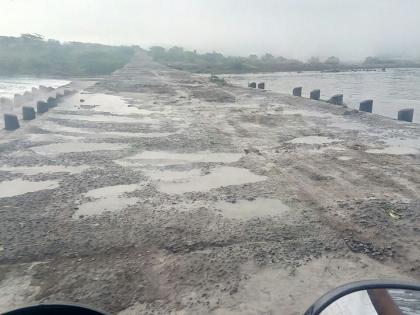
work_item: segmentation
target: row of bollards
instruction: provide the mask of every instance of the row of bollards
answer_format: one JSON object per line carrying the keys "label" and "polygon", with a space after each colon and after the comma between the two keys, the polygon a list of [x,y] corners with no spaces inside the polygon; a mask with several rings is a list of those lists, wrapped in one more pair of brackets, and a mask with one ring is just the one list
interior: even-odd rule
{"label": "row of bollards", "polygon": [[[34,107],[28,106],[22,106],[22,120],[32,120],[36,118],[36,114],[42,114],[46,112],[50,109],[56,107],[58,103],[62,97],[70,95],[76,91],[69,89],[64,90],[64,94],[56,93],[56,97],[48,97],[47,101],[38,101],[36,105],[36,112]],[[5,130],[12,131],[20,128],[19,121],[17,115],[13,114],[4,114]],[[21,104],[23,95],[16,94],[14,98],[15,104]],[[51,92],[51,88],[40,86],[40,91]],[[6,103],[6,100],[2,98],[0,101]],[[32,92],[36,91],[36,88],[32,88]],[[27,97],[25,97],[26,102]]]}
{"label": "row of bollards", "polygon": [[[414,112],[414,108],[406,108],[398,111],[397,119],[402,121],[411,122],[413,121]],[[359,111],[367,112],[372,113],[373,109],[373,100],[370,99],[360,102]],[[331,104],[338,105],[344,105],[343,100],[343,94],[336,94],[330,98],[327,102]],[[320,100],[320,89],[315,89],[310,92],[310,99],[315,100]],[[295,87],[292,91],[292,95],[300,97],[302,96],[302,87]]]}
{"label": "row of bollards", "polygon": [[265,89],[265,83],[263,82],[258,83],[258,84],[255,82],[250,82],[249,84],[248,82],[248,87],[255,88],[259,87],[257,88],[259,89]]}

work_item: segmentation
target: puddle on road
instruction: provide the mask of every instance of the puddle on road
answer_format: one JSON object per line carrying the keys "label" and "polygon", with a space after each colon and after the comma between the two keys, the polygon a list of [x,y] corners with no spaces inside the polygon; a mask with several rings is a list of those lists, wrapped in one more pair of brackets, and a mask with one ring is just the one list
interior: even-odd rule
{"label": "puddle on road", "polygon": [[6,181],[0,182],[0,198],[18,196],[26,193],[58,188],[56,187],[60,187],[57,181],[30,181],[19,179],[14,179],[16,180]]}
{"label": "puddle on road", "polygon": [[307,150],[309,151],[307,152],[315,153],[319,154],[324,153],[331,150],[332,151],[346,151],[346,149],[344,147],[332,145],[331,146],[327,146],[314,149]]}
{"label": "puddle on road", "polygon": [[368,129],[367,128],[366,126],[360,123],[343,120],[343,121],[334,122],[328,125],[330,127],[336,128],[344,130],[356,130],[360,131]]}
{"label": "puddle on road", "polygon": [[75,166],[53,165],[46,165],[44,166],[22,166],[16,167],[8,166],[0,167],[0,171],[11,172],[11,173],[27,175],[29,176],[39,174],[63,173],[74,174],[81,173],[90,167],[86,165],[79,166]]}
{"label": "puddle on road", "polygon": [[256,217],[277,216],[282,214],[286,211],[291,209],[279,200],[267,198],[259,198],[253,201],[243,200],[239,200],[234,203],[224,201],[220,201],[215,204],[216,208],[221,209],[222,211],[222,215],[227,218],[238,219],[242,219],[247,220]]}
{"label": "puddle on road", "polygon": [[305,137],[300,137],[292,139],[293,140],[288,141],[288,143],[301,144],[325,144],[337,142],[342,141],[337,139],[332,139],[328,137],[320,136],[303,136]]}
{"label": "puddle on road", "polygon": [[243,155],[238,153],[215,153],[208,151],[203,151],[192,153],[178,153],[162,151],[146,151],[121,160],[114,161],[123,166],[136,166],[149,165],[158,166],[179,165],[193,163],[216,163],[218,162],[229,163],[238,161]]}
{"label": "puddle on road", "polygon": [[126,116],[108,115],[104,115],[96,114],[88,116],[80,115],[53,114],[49,114],[48,118],[54,118],[68,120],[77,120],[82,121],[99,122],[122,123],[135,123],[156,124],[160,122],[155,119],[148,117],[138,117],[140,118]]}
{"label": "puddle on road", "polygon": [[169,194],[182,194],[188,192],[205,192],[215,188],[223,187],[233,185],[240,185],[258,182],[266,180],[266,177],[254,174],[247,169],[223,166],[224,167],[217,167],[211,170],[210,173],[203,173],[199,170],[195,169],[190,171],[156,171],[146,170],[145,174],[157,182],[157,187],[161,192]]}
{"label": "puddle on road", "polygon": [[[88,108],[94,111],[112,113],[110,114],[123,115],[137,114],[142,115],[149,115],[157,112],[139,108],[135,106],[131,106],[127,103],[125,99],[119,96],[100,93],[86,94],[81,94],[79,93],[66,100],[64,105],[68,105],[67,107],[71,106],[71,109],[75,110],[74,107],[76,105]],[[84,101],[82,104],[79,99],[83,99]]]}
{"label": "puddle on road", "polygon": [[96,151],[125,150],[128,146],[127,144],[111,143],[87,143],[70,142],[66,143],[58,143],[40,146],[30,148],[36,153],[42,155],[53,155],[65,153],[70,153],[87,152]]}
{"label": "puddle on road", "polygon": [[[60,132],[64,132],[85,134],[89,134],[97,136],[103,138],[117,138],[121,137],[140,138],[147,138],[166,137],[176,133],[177,132],[152,132],[148,133],[138,132],[103,132],[100,130],[95,129],[77,128],[69,127],[61,125],[56,123],[50,122],[46,122],[46,125],[41,126],[42,129],[55,133]],[[83,139],[82,137],[73,137],[71,136],[53,135],[56,137],[62,137],[65,141],[65,137],[69,139],[74,138],[74,140]],[[54,136],[49,134],[44,136],[47,139]]]}
{"label": "puddle on road", "polygon": [[42,126],[39,127],[42,129],[48,131],[57,133],[58,132],[78,133],[93,133],[93,132],[87,129],[81,128],[70,127],[48,121],[44,121],[46,122],[42,122]]}
{"label": "puddle on road", "polygon": [[39,142],[58,141],[77,141],[85,138],[81,137],[71,136],[67,136],[58,134],[47,133],[49,134],[29,134],[27,135],[27,139],[31,142]]}
{"label": "puddle on road", "polygon": [[339,160],[344,161],[348,161],[353,159],[353,157],[347,156],[340,156],[336,158]]}
{"label": "puddle on road", "polygon": [[121,185],[109,186],[96,189],[90,191],[84,194],[83,193],[83,197],[95,199],[95,200],[83,203],[79,206],[78,210],[74,213],[73,218],[76,219],[83,215],[84,216],[99,215],[105,212],[114,212],[122,210],[127,207],[136,203],[137,203],[138,199],[137,197],[125,197],[124,194],[137,190],[141,189],[145,186],[138,184],[131,184],[129,185]]}
{"label": "puddle on road", "polygon": [[370,149],[365,151],[366,153],[377,154],[382,154],[399,155],[418,154],[420,153],[420,151],[416,149],[408,147],[392,146],[381,149]]}
{"label": "puddle on road", "polygon": [[323,113],[315,111],[305,110],[284,110],[282,113],[285,115],[300,115],[306,117],[310,117],[329,118],[337,118],[337,116],[329,113]]}

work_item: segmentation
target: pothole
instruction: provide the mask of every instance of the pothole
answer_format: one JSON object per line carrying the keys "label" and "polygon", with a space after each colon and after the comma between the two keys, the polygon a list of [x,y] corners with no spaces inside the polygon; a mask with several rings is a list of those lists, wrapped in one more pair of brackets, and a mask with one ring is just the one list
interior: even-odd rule
{"label": "pothole", "polygon": [[54,118],[66,120],[74,120],[94,122],[100,122],[123,123],[139,123],[154,124],[158,123],[158,120],[148,117],[143,117],[139,118],[126,116],[108,115],[104,115],[96,114],[87,116],[81,115],[76,115],[54,114],[50,114],[49,117]]}
{"label": "pothole", "polygon": [[205,192],[215,188],[224,187],[232,185],[240,185],[258,182],[266,180],[266,177],[255,174],[246,169],[233,167],[221,166],[223,167],[216,167],[209,172],[203,173],[201,171],[196,169],[188,171],[176,171],[146,170],[145,173],[153,180],[157,181],[157,187],[161,192],[169,194],[182,194],[188,192]]}
{"label": "pothole", "polygon": [[144,185],[136,184],[131,184],[129,185],[121,185],[109,186],[95,189],[83,194],[83,198],[92,198],[92,201],[82,203],[74,214],[72,218],[77,219],[83,216],[99,215],[105,212],[114,212],[122,210],[127,207],[136,203],[139,199],[136,197],[126,197],[125,194],[137,190],[142,189]]}
{"label": "pothole", "polygon": [[123,166],[135,166],[150,165],[157,166],[178,165],[201,162],[206,163],[214,163],[218,162],[229,163],[238,161],[242,156],[242,154],[234,153],[215,153],[208,151],[204,151],[193,153],[179,153],[160,151],[146,151],[121,160],[114,161]]}
{"label": "pothole", "polygon": [[24,194],[26,193],[39,191],[44,190],[54,189],[59,187],[59,183],[56,181],[30,181],[19,179],[14,179],[16,180],[6,181],[0,182],[0,198],[8,197],[12,197]]}
{"label": "pothole", "polygon": [[224,201],[220,201],[215,204],[216,208],[220,209],[222,211],[222,215],[227,218],[248,220],[255,217],[259,217],[278,216],[291,209],[281,201],[276,199],[264,198],[258,198],[252,201],[244,200],[239,200],[234,203]]}
{"label": "pothole", "polygon": [[67,143],[59,143],[51,144],[40,146],[32,147],[31,149],[38,154],[43,155],[53,155],[65,153],[72,153],[83,152],[98,151],[119,150],[123,150],[129,147],[127,144],[111,143],[87,143],[69,142]]}
{"label": "pothole", "polygon": [[27,175],[29,176],[39,174],[63,173],[74,174],[80,173],[84,171],[90,167],[86,165],[79,166],[75,166],[53,165],[47,165],[45,166],[25,166],[13,167],[9,166],[5,167],[0,167],[0,171],[11,172],[11,173]]}
{"label": "pothole", "polygon": [[300,144],[325,144],[337,142],[342,141],[337,139],[332,139],[328,137],[322,136],[303,136],[305,137],[300,137],[292,139],[293,140],[288,141],[289,143]]}
{"label": "pothole", "polygon": [[385,148],[379,149],[370,149],[365,151],[366,153],[377,154],[382,154],[399,155],[418,154],[420,153],[420,151],[416,149],[408,147],[396,146],[390,146]]}

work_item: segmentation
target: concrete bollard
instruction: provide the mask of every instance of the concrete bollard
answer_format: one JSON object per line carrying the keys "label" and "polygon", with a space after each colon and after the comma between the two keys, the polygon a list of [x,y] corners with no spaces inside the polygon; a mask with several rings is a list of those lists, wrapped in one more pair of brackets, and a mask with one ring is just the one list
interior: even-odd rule
{"label": "concrete bollard", "polygon": [[248,87],[255,88],[257,87],[256,82],[252,82],[248,84]]}
{"label": "concrete bollard", "polygon": [[23,120],[32,120],[36,118],[36,113],[34,108],[29,106],[23,106],[22,108]]}
{"label": "concrete bollard", "polygon": [[372,113],[373,107],[373,100],[364,100],[366,101],[362,101],[359,106],[359,110],[362,111]]}
{"label": "concrete bollard", "polygon": [[47,102],[49,108],[52,108],[57,106],[57,102],[56,98],[52,97],[48,97]]}
{"label": "concrete bollard", "polygon": [[411,122],[413,121],[414,109],[410,108],[405,108],[407,109],[403,109],[398,112],[398,120],[409,122]]}
{"label": "concrete bollard", "polygon": [[47,112],[49,108],[47,103],[43,101],[38,101],[37,104],[37,113],[43,113]]}
{"label": "concrete bollard", "polygon": [[265,83],[263,82],[259,83],[258,84],[258,89],[265,89]]}
{"label": "concrete bollard", "polygon": [[301,97],[302,93],[302,87],[295,87],[293,90],[292,94],[294,95],[292,96],[297,96]]}
{"label": "concrete bollard", "polygon": [[20,127],[18,119],[16,115],[10,114],[4,114],[5,129],[11,131],[18,129]]}
{"label": "concrete bollard", "polygon": [[336,105],[343,105],[343,94],[337,94],[333,96],[328,101],[328,103]]}
{"label": "concrete bollard", "polygon": [[0,97],[0,104],[3,105],[12,105],[13,103],[14,102],[10,99],[5,97]]}
{"label": "concrete bollard", "polygon": [[22,95],[18,94],[14,94],[14,96],[13,101],[14,105],[21,105],[24,101],[24,99]]}
{"label": "concrete bollard", "polygon": [[310,99],[317,100],[321,99],[320,98],[320,90],[318,89],[316,89],[310,92]]}

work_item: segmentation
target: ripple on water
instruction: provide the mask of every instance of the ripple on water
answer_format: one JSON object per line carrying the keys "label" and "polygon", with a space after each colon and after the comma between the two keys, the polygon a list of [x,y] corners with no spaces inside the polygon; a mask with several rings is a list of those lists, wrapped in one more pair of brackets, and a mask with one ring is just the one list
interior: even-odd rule
{"label": "ripple on water", "polygon": [[26,193],[58,188],[56,187],[60,187],[57,181],[30,181],[19,179],[13,180],[0,182],[0,198],[18,196]]}
{"label": "ripple on water", "polygon": [[31,149],[38,154],[45,155],[53,155],[65,153],[71,153],[84,152],[97,151],[120,150],[125,150],[128,146],[127,144],[113,143],[88,143],[70,142],[67,143],[58,143],[32,147]]}
{"label": "ripple on water", "polygon": [[126,197],[125,194],[143,188],[143,185],[139,184],[131,184],[129,185],[119,185],[109,186],[91,190],[82,196],[86,198],[91,198],[94,200],[87,202],[83,203],[79,206],[78,210],[74,213],[73,218],[76,219],[83,215],[84,216],[100,215],[105,212],[114,212],[122,210],[128,206],[133,205],[139,200],[137,197]]}
{"label": "ripple on water", "polygon": [[245,220],[257,217],[278,216],[291,209],[281,201],[276,199],[264,198],[258,198],[252,201],[244,200],[239,200],[234,203],[224,201],[220,201],[215,204],[216,208],[222,210],[222,215],[227,218],[237,219],[241,219]]}
{"label": "ripple on water", "polygon": [[145,173],[158,183],[158,188],[161,192],[169,194],[182,194],[188,192],[204,192],[216,188],[224,187],[232,185],[240,185],[258,182],[266,180],[266,177],[255,174],[246,169],[233,167],[221,166],[213,169],[209,172],[203,173],[199,170],[195,169],[187,171],[146,170]]}

